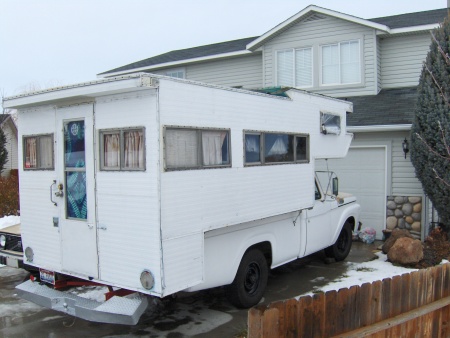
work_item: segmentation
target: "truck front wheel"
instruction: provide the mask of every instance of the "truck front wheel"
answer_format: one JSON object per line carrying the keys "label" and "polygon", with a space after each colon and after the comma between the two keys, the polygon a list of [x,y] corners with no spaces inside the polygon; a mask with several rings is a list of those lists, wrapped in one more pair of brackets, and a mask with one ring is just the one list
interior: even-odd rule
{"label": "truck front wheel", "polygon": [[267,284],[268,274],[268,265],[264,255],[259,249],[252,249],[245,253],[242,259],[233,283],[227,286],[226,291],[229,301],[238,308],[249,308],[259,303],[264,293]]}
{"label": "truck front wheel", "polygon": [[325,249],[325,253],[327,257],[335,258],[336,261],[341,261],[345,259],[348,255],[350,251],[352,244],[352,231],[351,224],[345,223],[336,242],[331,246]]}

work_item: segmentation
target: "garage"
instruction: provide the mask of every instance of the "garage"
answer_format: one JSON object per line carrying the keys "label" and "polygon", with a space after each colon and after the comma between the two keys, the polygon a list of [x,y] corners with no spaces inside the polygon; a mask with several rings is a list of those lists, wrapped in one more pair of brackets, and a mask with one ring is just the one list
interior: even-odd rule
{"label": "garage", "polygon": [[[362,228],[369,227],[374,228],[377,233],[377,239],[382,239],[383,235],[382,231],[385,227],[386,183],[386,150],[385,146],[373,146],[369,147],[351,147],[346,157],[342,159],[332,159],[328,160],[328,170],[333,171],[339,176],[339,190],[343,192],[347,192],[356,196],[358,202],[361,206],[361,215],[360,220],[363,224]],[[327,170],[327,164],[325,160],[316,160],[316,170]]]}

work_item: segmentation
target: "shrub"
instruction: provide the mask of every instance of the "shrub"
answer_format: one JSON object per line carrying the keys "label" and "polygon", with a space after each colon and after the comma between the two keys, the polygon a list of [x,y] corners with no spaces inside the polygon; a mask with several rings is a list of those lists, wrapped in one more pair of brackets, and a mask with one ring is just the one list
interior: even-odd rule
{"label": "shrub", "polygon": [[18,215],[20,210],[19,201],[19,181],[17,175],[12,175],[8,178],[0,177],[0,218],[5,216],[14,215]]}
{"label": "shrub", "polygon": [[418,98],[415,110],[415,119],[412,127],[411,150],[411,161],[415,168],[416,175],[421,182],[424,190],[436,209],[440,217],[440,221],[445,225],[447,231],[450,230],[450,109],[450,26],[450,22],[447,18],[432,35],[433,39],[431,46],[422,70],[418,88]]}

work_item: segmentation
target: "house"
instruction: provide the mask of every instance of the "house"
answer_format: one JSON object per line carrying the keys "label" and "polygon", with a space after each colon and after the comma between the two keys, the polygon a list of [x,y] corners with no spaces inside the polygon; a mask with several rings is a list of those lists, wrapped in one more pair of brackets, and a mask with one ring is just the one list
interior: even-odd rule
{"label": "house", "polygon": [[140,72],[148,72],[234,87],[251,89],[268,87],[287,86],[352,101],[354,105],[354,113],[347,118],[348,130],[354,133],[354,139],[346,159],[315,163],[318,169],[328,167],[339,174],[341,190],[356,194],[361,205],[361,217],[364,227],[374,227],[377,231],[377,238],[382,239],[382,229],[407,228],[418,237],[424,237],[426,225],[430,222],[430,205],[417,178],[409,158],[408,147],[417,87],[421,70],[431,42],[430,33],[447,15],[447,8],[371,19],[365,19],[312,5],[307,7],[259,37],[254,37],[169,52],[98,74],[100,78]]}
{"label": "house", "polygon": [[6,146],[8,153],[7,161],[2,172],[1,176],[9,176],[11,169],[18,169],[18,134],[17,127],[12,117],[12,115],[8,114],[0,114],[0,127],[3,131],[5,135],[6,139]]}

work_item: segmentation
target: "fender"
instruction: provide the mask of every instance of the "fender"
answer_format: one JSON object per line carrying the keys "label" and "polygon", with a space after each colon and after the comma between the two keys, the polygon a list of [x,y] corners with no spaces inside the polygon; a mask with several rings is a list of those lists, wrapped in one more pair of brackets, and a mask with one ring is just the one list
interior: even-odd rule
{"label": "fender", "polygon": [[[332,237],[332,243],[335,243],[345,223],[349,218],[353,218],[355,222],[356,227],[359,221],[359,216],[360,206],[359,204],[354,202],[354,203],[347,204],[339,207],[331,211],[334,213],[338,211],[341,212],[339,216],[339,219],[337,223],[339,226],[335,228],[335,232]],[[346,210],[341,210],[344,209]]]}

